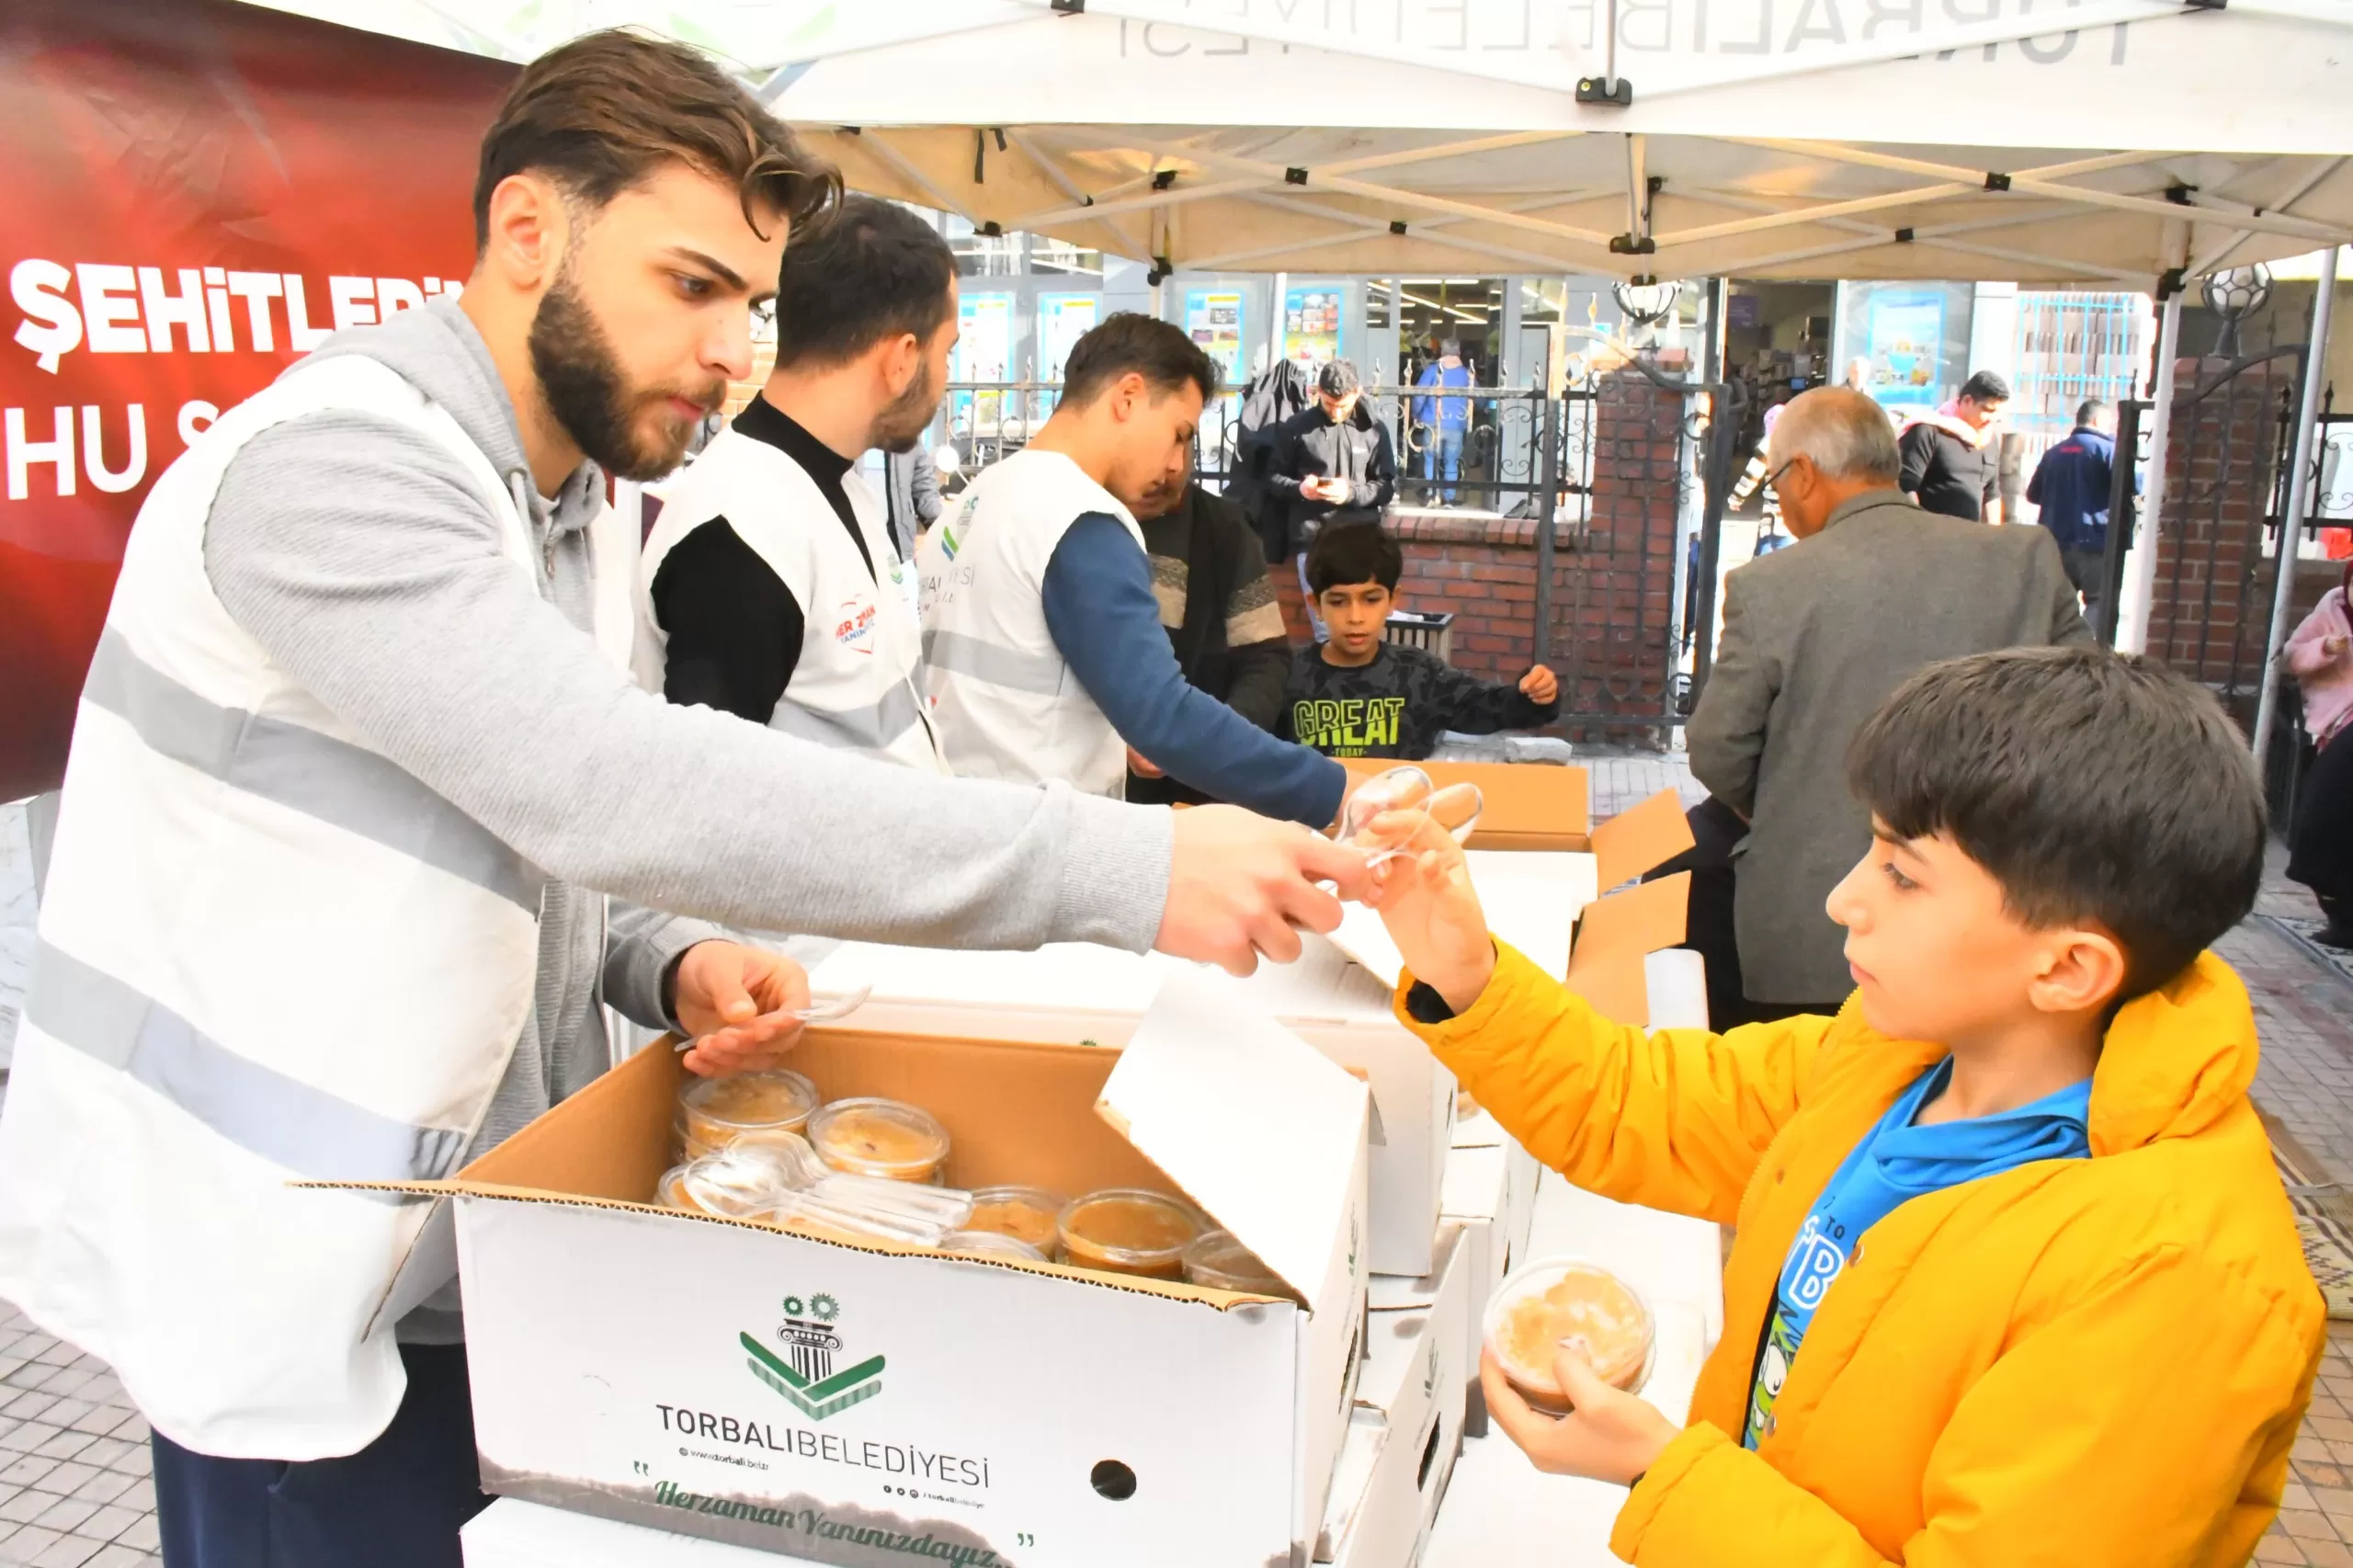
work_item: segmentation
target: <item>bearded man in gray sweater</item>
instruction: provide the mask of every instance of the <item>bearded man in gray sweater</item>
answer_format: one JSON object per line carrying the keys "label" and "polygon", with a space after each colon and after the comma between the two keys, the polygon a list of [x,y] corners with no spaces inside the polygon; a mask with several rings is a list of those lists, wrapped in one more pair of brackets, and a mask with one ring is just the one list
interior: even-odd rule
{"label": "bearded man in gray sweater", "polygon": [[718,1074],[771,1065],[793,1042],[807,978],[786,959],[724,940],[714,923],[907,943],[1006,949],[1078,939],[1249,967],[1298,954],[1297,926],[1328,931],[1367,880],[1360,853],[1226,807],[1183,812],[890,767],[637,689],[624,671],[634,540],[612,530],[605,481],[667,472],[730,381],[751,375],[750,312],[773,292],[787,235],[824,217],[839,180],[709,61],[680,45],[614,32],[578,39],[526,69],[484,142],[474,201],[478,263],[462,294],[338,336],[197,440],[142,506],[76,724],[33,979],[0,1135],[0,1291],[44,1327],[110,1362],[152,1423],[165,1559],[171,1568],[457,1568],[459,1526],[480,1506],[458,1299],[438,1206],[289,1183],[442,1177],[597,1076],[610,1060],[598,1005],[696,1037],[688,1068]]}

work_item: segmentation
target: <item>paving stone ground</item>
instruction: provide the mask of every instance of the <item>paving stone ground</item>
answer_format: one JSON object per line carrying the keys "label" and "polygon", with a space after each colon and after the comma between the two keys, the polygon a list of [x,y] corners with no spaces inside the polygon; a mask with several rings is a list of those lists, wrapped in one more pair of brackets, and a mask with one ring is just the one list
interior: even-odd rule
{"label": "paving stone ground", "polygon": [[[108,1368],[30,1327],[13,1308],[0,1301],[0,1563],[35,1568],[140,1568],[161,1563],[145,1426]],[[2313,1178],[2353,1185],[2353,989],[2266,916],[2307,914],[2310,898],[2278,874],[2285,857],[2275,856],[2256,915],[2219,944],[2253,994],[2264,1050],[2254,1096],[2288,1142],[2293,1159]],[[2292,1462],[2294,1472],[2279,1519],[2255,1552],[2257,1562],[2353,1568],[2353,1324],[2332,1324],[2332,1342]],[[1675,789],[1688,804],[1701,798],[1679,754],[1614,750],[1580,756],[1590,771],[1592,812],[1600,821],[1663,789]],[[7,834],[0,830],[0,861],[6,860]],[[12,934],[0,929],[0,950]]]}

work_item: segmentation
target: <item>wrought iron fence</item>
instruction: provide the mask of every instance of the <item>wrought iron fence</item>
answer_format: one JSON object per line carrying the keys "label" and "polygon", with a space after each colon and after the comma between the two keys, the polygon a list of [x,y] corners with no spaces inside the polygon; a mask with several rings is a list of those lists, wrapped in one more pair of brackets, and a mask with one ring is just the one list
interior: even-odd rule
{"label": "wrought iron fence", "polygon": [[[1593,502],[1602,403],[1597,383],[1578,381],[1562,389],[1366,387],[1358,393],[1363,409],[1387,435],[1396,476],[1391,514],[1503,518],[1534,523],[1534,600],[1528,661],[1552,664],[1563,680],[1564,729],[1651,730],[1662,744],[1689,707],[1688,681],[1677,672],[1682,620],[1711,611],[1713,585],[1689,581],[1681,540],[1698,528],[1678,528],[1676,548],[1654,547],[1652,508],[1696,513],[1699,475],[1690,460],[1695,429],[1686,421],[1668,458],[1646,460],[1611,527],[1597,527]],[[951,495],[982,469],[1022,449],[1050,415],[1063,391],[1058,381],[955,381],[949,385],[931,440],[955,449],[957,472],[942,474],[943,492]],[[1223,392],[1206,405],[1195,445],[1194,478],[1216,491],[1242,478],[1241,392]],[[1628,642],[1652,635],[1641,606],[1662,592],[1677,612],[1655,635],[1661,669],[1627,667]],[[1661,688],[1654,705],[1643,696],[1655,682]]]}

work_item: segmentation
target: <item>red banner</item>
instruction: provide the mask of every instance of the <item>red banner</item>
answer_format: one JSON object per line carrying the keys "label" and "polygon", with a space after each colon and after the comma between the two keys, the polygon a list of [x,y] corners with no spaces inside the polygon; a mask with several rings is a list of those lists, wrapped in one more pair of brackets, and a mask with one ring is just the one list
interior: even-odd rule
{"label": "red banner", "polygon": [[457,290],[472,264],[471,198],[480,139],[515,67],[218,0],[9,0],[0,10],[0,201],[9,299],[0,324],[0,801],[54,787],[61,777],[77,696],[106,609],[125,538],[148,485],[220,412],[249,395],[331,331]]}

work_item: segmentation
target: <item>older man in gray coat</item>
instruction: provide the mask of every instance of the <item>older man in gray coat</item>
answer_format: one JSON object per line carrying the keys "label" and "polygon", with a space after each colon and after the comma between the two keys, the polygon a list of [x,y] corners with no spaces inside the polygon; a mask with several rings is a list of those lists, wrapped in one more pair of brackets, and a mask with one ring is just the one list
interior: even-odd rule
{"label": "older man in gray coat", "polygon": [[1870,398],[1842,388],[1811,391],[1790,403],[1771,438],[1772,481],[1795,544],[1729,574],[1718,659],[1687,731],[1693,774],[1715,798],[1750,822],[1750,833],[1733,850],[1739,968],[1753,1018],[1835,1009],[1852,986],[1841,928],[1824,913],[1826,896],[1869,848],[1870,818],[1847,790],[1844,761],[1852,734],[1898,685],[1930,662],[2007,647],[2091,642],[2055,544],[2040,528],[1987,526],[1925,512],[1896,487],[1901,461],[1888,417]]}

